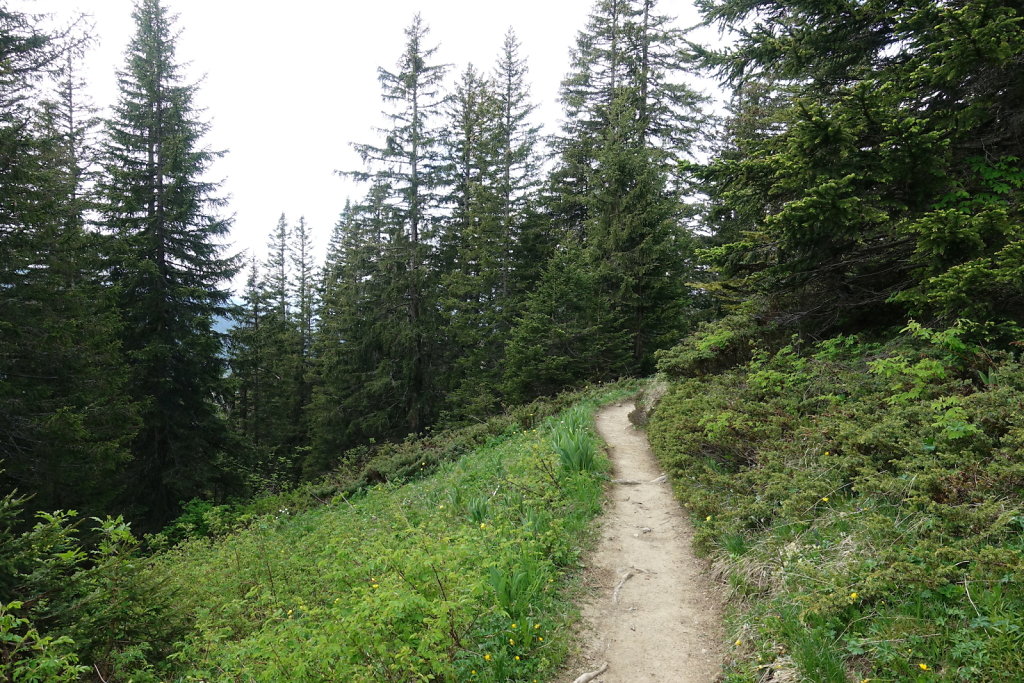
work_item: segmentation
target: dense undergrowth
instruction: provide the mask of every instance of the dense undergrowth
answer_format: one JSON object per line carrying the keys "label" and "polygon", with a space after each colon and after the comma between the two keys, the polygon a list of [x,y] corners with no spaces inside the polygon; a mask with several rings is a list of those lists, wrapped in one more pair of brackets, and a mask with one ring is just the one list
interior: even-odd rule
{"label": "dense undergrowth", "polygon": [[898,340],[881,346],[842,336],[805,348],[795,343],[774,352],[753,350],[744,364],[717,372],[710,372],[712,332],[663,357],[662,368],[674,381],[650,420],[652,446],[673,477],[677,493],[696,521],[699,547],[710,556],[732,590],[732,648],[726,681],[808,680],[822,683],[851,681],[1020,681],[1024,664],[1024,366],[1014,355],[992,355],[965,340],[964,327],[935,332],[912,323]]}
{"label": "dense undergrowth", "polygon": [[123,522],[104,522],[98,547],[84,549],[70,517],[46,519],[19,539],[37,562],[9,572],[25,588],[49,586],[33,603],[0,605],[0,671],[10,680],[73,680],[94,674],[108,681],[412,681],[534,681],[551,673],[566,653],[572,616],[571,588],[592,517],[600,511],[606,466],[590,427],[595,406],[630,393],[620,385],[529,406],[485,424],[380,448],[320,483],[239,506],[192,505],[184,519],[150,545],[166,549],[146,555]]}

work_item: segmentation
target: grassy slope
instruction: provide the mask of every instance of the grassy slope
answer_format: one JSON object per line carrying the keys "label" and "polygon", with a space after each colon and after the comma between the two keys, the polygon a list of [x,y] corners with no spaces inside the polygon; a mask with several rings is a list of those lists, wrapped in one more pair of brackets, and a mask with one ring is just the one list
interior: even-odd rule
{"label": "grassy slope", "polygon": [[[531,681],[549,674],[566,653],[570,607],[565,595],[592,517],[599,511],[602,497],[601,476],[561,472],[550,442],[559,422],[553,417],[529,430],[509,430],[458,460],[441,464],[434,474],[405,485],[382,484],[351,500],[345,498],[298,513],[283,508],[250,521],[245,528],[217,540],[192,540],[158,556],[148,571],[173,594],[179,617],[190,626],[161,676],[181,680],[308,681],[315,680],[382,681],[436,680]],[[626,393],[620,389],[583,402],[583,411]]]}
{"label": "grassy slope", "polygon": [[[787,672],[813,682],[878,681],[1021,681],[1024,671],[1024,366],[1009,358],[995,362],[980,349],[961,343],[957,331],[940,333],[914,329],[912,339],[882,348],[843,337],[800,352],[788,347],[777,354],[758,353],[750,363],[723,372],[674,381],[650,422],[651,444],[674,478],[678,494],[698,525],[698,542],[733,587],[730,681],[768,681]],[[709,360],[706,348],[692,348],[670,353],[665,368],[680,375]]]}

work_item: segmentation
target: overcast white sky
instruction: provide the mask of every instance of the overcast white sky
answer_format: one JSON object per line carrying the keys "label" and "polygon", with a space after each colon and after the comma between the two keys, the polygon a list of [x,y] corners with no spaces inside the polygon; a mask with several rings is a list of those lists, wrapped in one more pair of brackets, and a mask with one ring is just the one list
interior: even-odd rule
{"label": "overcast white sky", "polygon": [[[189,63],[189,80],[205,76],[196,102],[206,109],[205,117],[213,126],[206,143],[229,153],[214,166],[211,176],[223,179],[234,217],[233,244],[262,258],[266,237],[283,211],[292,222],[304,214],[319,246],[324,245],[347,197],[360,198],[360,187],[334,174],[336,169],[355,170],[361,166],[349,143],[378,141],[373,128],[382,123],[377,67],[394,68],[404,45],[404,31],[417,11],[431,28],[431,43],[439,46],[436,60],[452,64],[451,80],[470,62],[489,72],[497,56],[507,28],[515,28],[529,64],[533,98],[540,107],[536,117],[548,133],[555,131],[559,117],[558,86],[568,67],[568,54],[577,32],[584,27],[594,0],[296,0],[285,2],[251,0],[166,0],[165,5],[178,16],[178,60]],[[86,74],[95,103],[102,108],[112,104],[117,97],[115,71],[122,68],[124,50],[133,32],[132,0],[18,0],[13,7],[68,17],[80,12],[90,15],[98,42],[88,56]],[[690,0],[661,0],[659,11],[679,17],[680,26],[690,26],[698,21]]]}

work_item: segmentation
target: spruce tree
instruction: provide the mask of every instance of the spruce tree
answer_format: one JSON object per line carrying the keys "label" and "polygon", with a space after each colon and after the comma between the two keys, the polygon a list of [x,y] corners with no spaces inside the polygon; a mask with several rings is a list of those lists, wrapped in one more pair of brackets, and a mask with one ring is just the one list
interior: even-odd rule
{"label": "spruce tree", "polygon": [[598,292],[604,307],[616,317],[612,328],[628,340],[610,366],[619,374],[645,374],[653,371],[653,351],[676,343],[686,328],[685,306],[690,294],[687,290],[688,262],[692,258],[691,239],[681,220],[683,211],[679,197],[669,190],[670,180],[659,162],[659,151],[646,145],[639,129],[644,121],[628,91],[614,101],[609,111],[609,124],[602,133],[596,159],[595,181],[587,203],[589,218],[585,224],[587,237],[587,267],[597,274]]}
{"label": "spruce tree", "polygon": [[[618,345],[601,351],[601,359],[590,366],[567,357],[563,367],[573,369],[572,383],[595,378],[651,372],[654,351],[676,341],[690,325],[692,292],[686,286],[694,271],[690,236],[685,223],[690,210],[684,201],[688,182],[683,161],[694,148],[697,130],[705,118],[700,110],[701,99],[685,82],[691,70],[681,32],[673,28],[671,19],[657,12],[655,0],[598,0],[586,27],[578,36],[570,70],[561,87],[566,123],[554,142],[558,160],[545,195],[551,230],[563,237],[558,262],[577,249],[580,266],[595,276],[590,282],[559,278],[558,287],[587,287],[571,294],[577,299],[594,298],[604,330],[595,334]],[[595,318],[575,314],[551,328],[526,323],[538,313],[528,307],[513,333],[519,347],[564,350],[570,357],[583,353],[563,342],[588,338]],[[573,332],[565,327],[587,320],[587,327]],[[529,307],[542,305],[536,297],[531,297]],[[557,315],[559,310],[548,307],[546,315]]]}
{"label": "spruce tree", "polygon": [[265,442],[263,412],[263,396],[264,386],[267,382],[264,358],[266,354],[264,327],[267,317],[268,306],[259,263],[256,258],[252,258],[240,303],[234,312],[234,323],[228,335],[227,353],[230,376],[230,394],[233,398],[229,412],[233,429],[248,444],[255,448]]}
{"label": "spruce tree", "polygon": [[509,31],[490,79],[468,66],[449,100],[445,141],[449,213],[444,222],[440,240],[441,302],[446,311],[449,360],[446,371],[448,404],[453,412],[480,416],[494,411],[501,399],[501,367],[511,327],[528,293],[539,278],[550,245],[534,207],[539,182],[538,129],[530,120],[534,107],[529,98],[525,61],[519,57],[519,45],[513,32]]}
{"label": "spruce tree", "polygon": [[71,507],[93,514],[112,513],[121,471],[129,457],[127,446],[136,426],[132,401],[124,395],[126,371],[117,347],[118,320],[102,285],[99,240],[84,229],[83,177],[88,169],[81,142],[87,127],[68,123],[89,118],[76,102],[77,88],[58,88],[53,99],[44,101],[40,82],[45,74],[69,63],[75,56],[65,44],[39,29],[32,18],[0,8],[0,244],[0,488],[31,496],[31,509]]}
{"label": "spruce tree", "polygon": [[387,234],[395,220],[388,199],[393,193],[384,181],[375,181],[361,205],[347,205],[333,231],[323,272],[314,351],[316,379],[310,413],[312,452],[306,466],[307,473],[323,471],[347,449],[367,440],[394,434],[398,404],[389,392],[393,382],[384,367],[390,361],[386,355],[390,324],[397,307],[395,303],[383,300],[379,290],[386,285],[386,273],[381,267],[381,256]]}
{"label": "spruce tree", "polygon": [[153,525],[174,516],[180,502],[191,497],[216,493],[224,488],[222,458],[229,442],[226,424],[213,399],[224,389],[220,338],[213,326],[215,318],[227,314],[229,294],[223,283],[237,271],[235,260],[225,257],[221,239],[226,235],[230,222],[217,214],[223,202],[216,195],[217,185],[203,177],[217,154],[200,145],[207,128],[192,105],[196,87],[184,83],[175,56],[173,21],[161,0],[139,0],[133,11],[136,31],[127,49],[125,69],[118,74],[120,96],[107,129],[102,183],[104,226],[114,238],[111,273],[125,321],[123,347],[132,369],[131,396],[142,404],[142,429],[131,446],[135,457],[130,476],[132,494],[128,501]]}
{"label": "spruce tree", "polygon": [[300,217],[292,234],[292,240],[289,246],[289,256],[294,278],[292,293],[294,304],[293,324],[296,338],[295,351],[297,358],[295,366],[295,377],[296,393],[292,410],[292,419],[297,428],[294,438],[294,448],[303,449],[308,448],[310,438],[308,420],[308,411],[312,398],[313,366],[313,341],[317,300],[317,286],[313,258],[312,234],[304,217]]}
{"label": "spruce tree", "polygon": [[1024,47],[1018,3],[852,3],[836,8],[793,2],[746,3],[729,0],[705,4],[706,17],[740,36],[732,49],[710,55],[709,61],[743,97],[753,83],[774,106],[746,111],[757,123],[741,127],[731,155],[721,155],[714,166],[714,199],[719,216],[742,216],[744,233],[727,235],[712,255],[730,287],[765,297],[772,319],[816,335],[902,323],[907,315],[950,322],[964,316],[997,330],[1004,340],[1016,338],[1024,313],[1020,284],[1020,193],[1022,189],[1020,114],[1023,97],[1018,67]]}
{"label": "spruce tree", "polygon": [[447,67],[430,63],[437,49],[425,45],[429,31],[418,14],[406,31],[406,45],[395,72],[379,69],[383,100],[389,107],[384,113],[390,125],[382,130],[383,143],[355,145],[367,168],[351,175],[374,182],[375,190],[385,189],[389,195],[380,199],[388,205],[389,224],[380,227],[377,260],[378,276],[370,281],[370,295],[375,301],[375,337],[380,346],[378,358],[365,358],[374,366],[359,368],[378,393],[363,406],[363,410],[393,435],[420,431],[433,421],[439,401],[438,373],[440,346],[434,258],[439,176],[437,117],[444,100],[440,87]]}
{"label": "spruce tree", "polygon": [[[499,207],[502,234],[501,287],[505,312],[504,324],[508,326],[521,306],[523,300],[540,278],[542,268],[552,248],[553,240],[539,214],[539,193],[542,185],[540,137],[541,128],[532,121],[536,106],[531,99],[526,59],[520,56],[520,44],[513,30],[508,29],[491,78],[498,108],[496,136]],[[504,335],[508,329],[502,329],[498,335]]]}
{"label": "spruce tree", "polygon": [[486,413],[493,409],[496,398],[495,370],[502,353],[501,342],[506,295],[504,286],[510,245],[505,239],[505,218],[498,132],[500,108],[491,84],[470,65],[464,72],[449,101],[444,149],[450,210],[443,222],[439,241],[440,303],[445,312],[448,359],[445,371],[448,402],[460,412]]}

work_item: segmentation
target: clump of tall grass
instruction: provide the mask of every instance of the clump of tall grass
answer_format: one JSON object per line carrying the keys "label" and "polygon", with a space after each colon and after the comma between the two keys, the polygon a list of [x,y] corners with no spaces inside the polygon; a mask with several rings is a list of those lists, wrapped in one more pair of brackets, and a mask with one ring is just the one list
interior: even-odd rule
{"label": "clump of tall grass", "polygon": [[563,470],[576,473],[583,472],[591,472],[597,469],[597,452],[595,440],[590,429],[590,419],[587,412],[578,407],[566,412],[554,431],[552,438],[552,445],[558,455]]}

